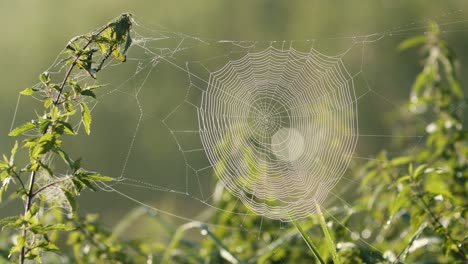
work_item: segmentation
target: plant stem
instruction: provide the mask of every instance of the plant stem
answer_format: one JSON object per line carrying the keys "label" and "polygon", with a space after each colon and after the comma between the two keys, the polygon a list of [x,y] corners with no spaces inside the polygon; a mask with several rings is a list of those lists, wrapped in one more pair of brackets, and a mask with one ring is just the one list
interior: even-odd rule
{"label": "plant stem", "polygon": [[[33,193],[34,184],[36,176],[36,171],[32,171],[30,177],[29,185],[28,190],[26,194],[27,195],[24,209],[24,217],[28,213],[32,205]],[[24,263],[26,250],[26,245],[23,245],[19,256],[19,263],[22,264]],[[22,235],[25,239],[26,241],[27,229],[26,225],[23,225]]]}

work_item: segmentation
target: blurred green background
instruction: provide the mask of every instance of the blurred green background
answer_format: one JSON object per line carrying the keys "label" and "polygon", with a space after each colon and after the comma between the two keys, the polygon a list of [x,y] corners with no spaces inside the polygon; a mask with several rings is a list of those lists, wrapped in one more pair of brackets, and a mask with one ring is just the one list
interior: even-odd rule
{"label": "blurred green background", "polygon": [[[440,22],[461,21],[468,17],[463,9],[468,7],[468,2],[464,0],[438,1],[387,1],[379,0],[351,1],[224,1],[214,0],[192,1],[127,1],[121,0],[83,1],[0,1],[1,41],[0,78],[1,82],[0,113],[0,152],[4,153],[10,149],[12,142],[7,136],[15,110],[18,91],[37,82],[37,76],[50,65],[69,39],[76,35],[85,33],[106,23],[123,12],[131,12],[143,25],[161,24],[173,31],[183,32],[191,35],[219,39],[279,40],[319,38],[328,40],[323,42],[319,41],[318,49],[327,47],[327,43],[344,41],[343,46],[352,44],[345,36],[364,35],[389,30],[415,22],[423,26],[426,20],[432,18]],[[185,167],[177,148],[166,131],[157,120],[178,104],[187,87],[177,77],[180,72],[172,74],[168,72],[163,80],[152,76],[146,85],[141,103],[145,114],[126,172],[149,183],[183,191],[185,181]],[[364,134],[390,134],[392,117],[385,114],[397,105],[407,100],[409,88],[419,67],[416,55],[403,54],[397,51],[397,44],[412,33],[386,38],[366,47],[365,73],[371,87],[385,97],[391,104],[371,97],[359,103],[360,127]],[[84,167],[112,176],[119,177],[139,114],[138,106],[131,97],[117,95],[103,98],[95,113],[94,136],[89,138],[79,137],[69,143],[73,154],[85,157]],[[192,199],[183,198],[166,193],[129,187],[128,192],[131,196],[159,208],[165,209],[181,216],[194,217],[203,206]],[[114,223],[133,207],[135,203],[111,193],[101,192],[84,196],[80,210],[87,212],[100,212],[106,224]],[[445,35],[461,61],[468,61],[468,32],[464,31],[449,33]],[[359,155],[370,157],[377,151],[387,146],[385,142],[372,138],[360,138],[358,150]],[[26,102],[22,102],[17,115],[17,120],[26,120],[34,114]],[[119,72],[119,77],[126,79],[131,77],[135,71],[131,65]],[[213,178],[202,179],[204,185],[209,186]],[[14,206],[6,206],[0,210],[14,210]],[[467,72],[467,66],[462,64],[461,73]],[[421,130],[416,129],[408,133],[422,134]],[[112,86],[112,76],[105,76]],[[359,51],[351,51],[351,55],[360,55]],[[415,122],[415,127],[422,125]]]}

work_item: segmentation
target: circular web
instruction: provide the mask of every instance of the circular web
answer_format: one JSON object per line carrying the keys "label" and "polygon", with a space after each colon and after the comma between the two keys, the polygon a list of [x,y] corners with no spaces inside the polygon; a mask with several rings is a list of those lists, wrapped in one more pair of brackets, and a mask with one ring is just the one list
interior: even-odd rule
{"label": "circular web", "polygon": [[282,50],[270,47],[260,52],[249,53],[240,59],[230,61],[224,66],[210,75],[207,88],[203,93],[198,115],[201,140],[209,160],[220,180],[231,193],[237,197],[250,209],[256,213],[271,218],[287,221],[293,218],[302,218],[315,211],[316,202],[320,204],[345,172],[357,142],[358,134],[356,100],[352,79],[340,58],[326,56],[313,49],[307,53],[301,52],[294,49]]}

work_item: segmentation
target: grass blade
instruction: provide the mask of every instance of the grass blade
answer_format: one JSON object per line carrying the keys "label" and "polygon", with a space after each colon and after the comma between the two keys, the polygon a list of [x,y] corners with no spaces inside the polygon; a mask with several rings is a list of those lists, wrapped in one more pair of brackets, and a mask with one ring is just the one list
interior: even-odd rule
{"label": "grass blade", "polygon": [[318,252],[318,251],[302,228],[299,224],[295,219],[291,218],[292,221],[306,243],[311,251],[312,251],[314,255],[321,264],[325,264],[324,260],[321,257]]}
{"label": "grass blade", "polygon": [[326,239],[327,246],[335,264],[341,264],[337,254],[335,245],[327,227],[324,216],[320,208],[320,205],[314,200],[322,229],[324,233]]}

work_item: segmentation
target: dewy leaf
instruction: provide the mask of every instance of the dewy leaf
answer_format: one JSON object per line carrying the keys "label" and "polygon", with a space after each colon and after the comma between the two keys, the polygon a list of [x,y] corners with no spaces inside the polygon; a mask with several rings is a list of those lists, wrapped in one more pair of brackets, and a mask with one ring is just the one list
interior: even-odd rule
{"label": "dewy leaf", "polygon": [[92,120],[91,114],[87,104],[84,102],[79,105],[81,105],[82,113],[82,120],[85,130],[85,131],[89,136],[90,134],[90,128]]}
{"label": "dewy leaf", "polygon": [[23,133],[32,129],[36,128],[36,125],[31,122],[28,122],[12,130],[9,134],[9,136],[17,136]]}

